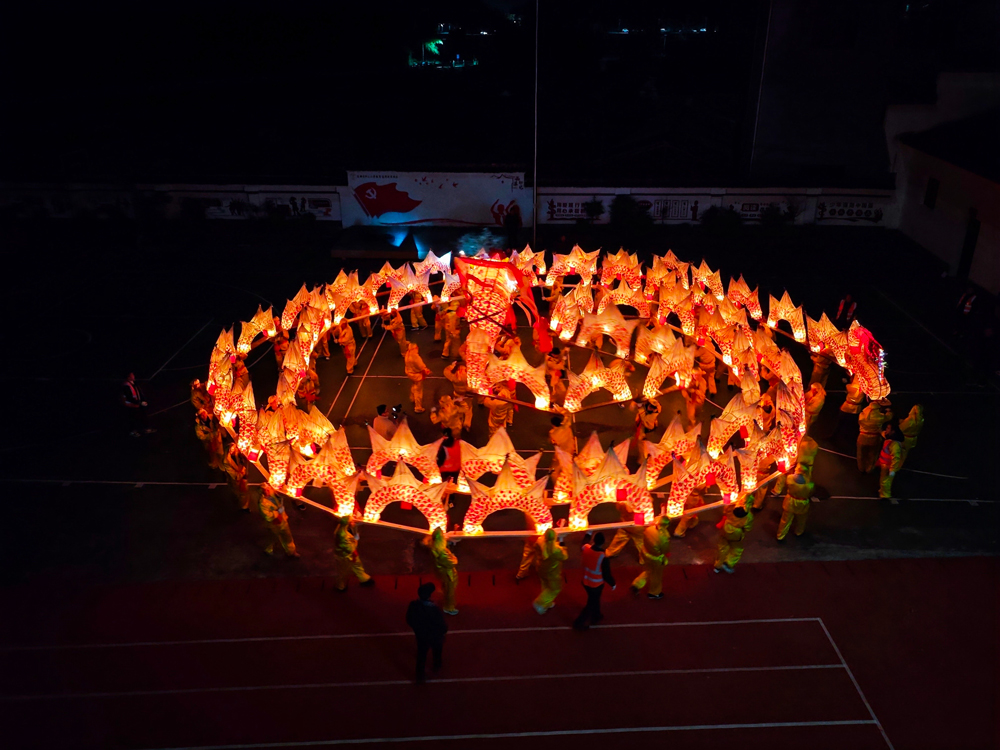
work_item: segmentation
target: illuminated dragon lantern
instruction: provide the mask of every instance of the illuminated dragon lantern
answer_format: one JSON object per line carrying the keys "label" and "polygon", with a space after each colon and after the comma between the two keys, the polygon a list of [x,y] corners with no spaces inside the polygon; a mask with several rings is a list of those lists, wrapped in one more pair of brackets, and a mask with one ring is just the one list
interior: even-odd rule
{"label": "illuminated dragon lantern", "polygon": [[[636,513],[636,524],[653,521],[652,491],[670,485],[666,514],[679,516],[692,490],[718,487],[724,503],[733,502],[796,463],[806,424],[803,377],[781,335],[807,346],[811,354],[826,353],[855,376],[865,395],[874,401],[891,393],[885,374],[885,353],[870,331],[856,322],[842,332],[825,316],[810,318],[785,290],[779,298],[769,294],[766,317],[759,302],[760,292],[739,276],[723,288],[722,275],[704,260],[693,266],[669,252],[654,257],[645,277],[637,257],[623,250],[604,256],[575,247],[546,266],[544,255],[528,247],[506,259],[482,250],[475,258],[427,255],[422,260],[394,268],[388,262],[362,284],[356,271],[340,271],[330,284],[300,288],[275,319],[275,310],[259,308],[248,321],[220,332],[209,361],[206,388],[214,400],[212,410],[242,452],[276,490],[300,498],[309,486],[330,488],[333,505],[302,499],[338,515],[353,514],[376,525],[391,502],[421,511],[431,529],[448,527],[446,492],[455,490],[473,496],[462,525],[465,534],[489,536],[482,523],[493,512],[515,508],[529,516],[534,534],[552,527],[551,505],[569,504],[569,529],[586,529],[590,512],[601,503],[624,502]],[[300,409],[296,391],[305,378],[314,376],[316,349],[334,324],[396,309],[408,295],[420,305],[429,301],[434,284],[442,284],[438,299],[456,306],[469,327],[464,346],[469,389],[485,395],[497,382],[522,382],[535,398],[524,407],[572,414],[592,406],[626,402],[635,395],[628,379],[634,363],[642,368],[642,397],[657,398],[665,388],[686,387],[709,355],[721,360],[740,389],[711,423],[705,449],[700,442],[701,424],[685,431],[676,417],[658,442],[643,442],[644,461],[635,475],[626,470],[629,440],[605,451],[595,433],[575,457],[555,447],[553,486],[535,476],[541,453],[523,459],[503,428],[481,448],[462,441],[458,485],[443,481],[436,461],[441,440],[419,445],[404,419],[390,441],[369,430],[372,451],[363,473],[355,466],[346,435],[313,406]],[[591,356],[582,372],[568,371],[562,406],[552,405],[545,364],[529,364],[551,348],[550,330],[563,343],[591,348]],[[287,337],[273,397],[265,399],[254,388],[244,361],[255,347]],[[518,307],[535,330],[538,352],[527,355],[517,347],[503,360],[493,354],[500,334],[516,335]],[[538,314],[532,290],[542,278],[548,287],[567,275],[580,278],[553,303],[551,323]],[[607,338],[614,343],[615,359],[601,352]],[[355,504],[364,480],[370,493],[366,501]],[[391,478],[381,476],[385,464],[397,464]],[[611,400],[599,401],[592,393],[607,390]],[[767,397],[762,396],[761,378],[768,379]],[[497,475],[492,485],[481,480],[484,474]],[[623,314],[620,306],[634,309],[639,316]]]}

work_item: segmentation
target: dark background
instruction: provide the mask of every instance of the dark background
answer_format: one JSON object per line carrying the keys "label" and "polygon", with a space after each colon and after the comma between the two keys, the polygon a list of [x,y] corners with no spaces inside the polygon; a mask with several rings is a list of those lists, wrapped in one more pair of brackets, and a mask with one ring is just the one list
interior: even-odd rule
{"label": "dark background", "polygon": [[[454,0],[450,2],[377,3],[25,4],[5,9],[3,49],[6,65],[0,179],[33,180],[343,183],[345,169],[476,169],[499,165],[532,169],[535,3]],[[653,3],[545,0],[541,5],[539,81],[539,176],[542,184],[694,185],[756,183],[891,185],[882,127],[886,103],[933,101],[935,76],[941,70],[994,68],[998,4],[981,0],[944,0],[909,4],[892,0],[843,0],[827,3],[799,0],[697,0]],[[478,61],[463,68],[411,67],[425,41],[442,38],[439,60]]]}

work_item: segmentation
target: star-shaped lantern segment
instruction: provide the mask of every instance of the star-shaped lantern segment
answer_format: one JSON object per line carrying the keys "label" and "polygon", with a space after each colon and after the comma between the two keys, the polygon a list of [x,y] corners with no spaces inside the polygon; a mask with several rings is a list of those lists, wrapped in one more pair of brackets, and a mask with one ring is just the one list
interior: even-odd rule
{"label": "star-shaped lantern segment", "polygon": [[295,461],[289,472],[289,476],[286,483],[286,493],[299,498],[305,486],[311,483],[315,486],[327,485],[331,488],[338,511],[338,515],[352,514],[354,510],[356,490],[360,476],[354,464],[344,430],[334,432],[310,460]]}
{"label": "star-shaped lantern segment", "polygon": [[696,347],[692,346],[688,347],[684,345],[684,339],[676,339],[670,350],[664,356],[657,353],[651,354],[648,359],[649,369],[643,385],[643,396],[648,399],[656,398],[660,394],[660,390],[664,381],[667,377],[673,377],[677,387],[686,387],[693,376],[695,367]]}
{"label": "star-shaped lantern segment", "polygon": [[655,325],[652,329],[645,326],[638,326],[634,358],[639,364],[647,364],[650,355],[654,353],[667,356],[677,340],[673,332],[668,326]]}
{"label": "star-shaped lantern segment", "polygon": [[803,344],[806,340],[806,331],[802,308],[794,305],[786,290],[780,300],[776,300],[773,296],[769,295],[769,307],[766,325],[774,330],[781,319],[787,321],[791,327],[794,339]]}
{"label": "star-shaped lantern segment", "polygon": [[552,527],[553,521],[550,509],[545,502],[545,491],[548,477],[543,477],[526,487],[520,483],[514,473],[509,460],[504,462],[494,485],[490,487],[470,479],[471,503],[464,517],[464,530],[466,534],[483,534],[482,524],[486,517],[495,512],[507,509],[516,509],[525,513],[534,525],[536,533],[541,534]]}
{"label": "star-shaped lantern segment", "polygon": [[722,301],[725,297],[725,292],[719,271],[713,271],[703,259],[698,269],[692,270],[692,275],[701,288],[709,293],[714,297],[716,301]]}
{"label": "star-shaped lantern segment", "polygon": [[680,416],[676,414],[658,443],[643,441],[646,452],[646,476],[648,489],[652,490],[664,468],[673,461],[675,457],[687,455],[699,442],[702,426],[700,422],[696,424],[689,430],[685,431],[682,425]]}
{"label": "star-shaped lantern segment", "polygon": [[753,348],[756,354],[757,361],[762,363],[773,372],[777,373],[781,365],[781,359],[780,350],[765,330],[762,327],[755,330],[752,337]]}
{"label": "star-shaped lantern segment", "polygon": [[373,452],[366,465],[366,473],[371,476],[380,477],[383,466],[387,463],[392,462],[409,464],[419,471],[426,481],[432,484],[441,483],[441,476],[437,461],[437,454],[443,437],[429,444],[421,445],[417,443],[404,416],[390,440],[385,439],[369,426],[368,430]]}
{"label": "star-shaped lantern segment", "polygon": [[689,271],[690,264],[680,260],[673,254],[672,250],[668,250],[667,254],[663,257],[663,263],[674,272],[676,280],[679,280],[684,290],[690,289]]}
{"label": "star-shaped lantern segment", "polygon": [[855,320],[847,332],[848,345],[846,354],[847,370],[857,376],[863,392],[873,401],[888,397],[891,389],[885,377],[885,352],[869,331]]}
{"label": "star-shaped lantern segment", "polygon": [[577,244],[568,255],[554,254],[553,262],[547,273],[545,282],[546,286],[553,286],[556,277],[564,277],[570,275],[580,275],[582,285],[589,285],[597,271],[597,261],[601,250],[596,250],[589,253],[583,251]]}
{"label": "star-shaped lantern segment", "polygon": [[573,480],[573,496],[570,504],[569,519],[569,528],[573,530],[586,529],[589,524],[588,517],[591,510],[597,505],[608,502],[626,502],[635,514],[642,514],[644,525],[653,521],[653,507],[652,498],[647,487],[645,461],[635,475],[630,474],[621,461],[614,450],[609,450],[605,455],[602,463],[594,473],[588,476],[578,467],[574,467]]}
{"label": "star-shaped lantern segment", "polygon": [[676,279],[673,270],[667,262],[665,258],[654,254],[651,268],[646,272],[645,290],[648,299],[653,299],[660,287],[666,283],[675,283]]}
{"label": "star-shaped lantern segment", "polygon": [[613,255],[605,255],[601,267],[601,284],[607,286],[617,279],[624,282],[634,288],[640,288],[642,283],[642,272],[641,265],[636,255],[627,253],[623,247]]}
{"label": "star-shaped lantern segment", "polygon": [[332,320],[329,309],[325,306],[321,309],[308,305],[300,313],[296,337],[299,342],[301,352],[307,360],[311,358],[312,354],[320,339],[332,327]]}
{"label": "star-shaped lantern segment", "polygon": [[432,274],[448,274],[451,270],[451,253],[449,252],[439,258],[432,250],[429,250],[424,259],[414,264],[414,271],[417,276],[421,275],[425,273]]}
{"label": "star-shaped lantern segment", "polygon": [[368,282],[376,292],[384,285],[388,284],[390,279],[400,277],[404,271],[405,265],[395,270],[386,260],[381,269],[370,276]]}
{"label": "star-shaped lantern segment", "polygon": [[282,490],[286,483],[292,454],[291,445],[286,441],[264,444],[267,469],[269,474],[268,483],[276,490]]}
{"label": "star-shaped lantern segment", "polygon": [[557,299],[550,318],[550,330],[557,333],[561,341],[568,341],[573,338],[579,322],[585,314],[593,312],[594,306],[593,294],[591,286],[577,285],[571,290]]}
{"label": "star-shaped lantern segment", "polygon": [[338,325],[348,313],[349,307],[356,302],[364,302],[368,309],[369,314],[377,314],[379,306],[376,296],[377,289],[381,285],[375,275],[371,275],[364,285],[359,284],[356,270],[346,277],[341,271],[334,283],[326,288],[327,303],[333,314],[333,322]]}
{"label": "star-shaped lantern segment", "polygon": [[599,343],[604,335],[609,336],[615,342],[617,356],[622,358],[627,357],[630,350],[633,332],[640,320],[626,320],[617,305],[613,305],[600,314],[584,314],[582,325],[576,339],[576,345],[583,347]]}
{"label": "star-shaped lantern segment", "polygon": [[498,474],[505,464],[509,464],[510,470],[520,487],[528,487],[534,484],[537,465],[542,453],[537,453],[527,459],[521,459],[509,437],[505,428],[500,427],[484,447],[478,448],[465,441],[460,441],[461,461],[461,472],[458,484],[460,492],[470,492],[467,480],[478,480],[483,474],[490,473]]}
{"label": "star-shaped lantern segment", "polygon": [[608,390],[612,395],[613,399],[618,402],[628,401],[633,397],[627,381],[625,372],[621,369],[605,367],[600,357],[594,352],[584,369],[579,375],[568,370],[569,385],[565,398],[564,405],[567,411],[574,412],[579,411],[583,400],[592,393],[601,388]]}
{"label": "star-shaped lantern segment", "polygon": [[520,348],[513,348],[507,360],[501,360],[495,356],[491,356],[486,371],[487,382],[491,384],[512,380],[526,385],[533,394],[535,408],[545,410],[549,409],[550,395],[549,388],[545,380],[546,367],[544,363],[535,368],[526,361]]}
{"label": "star-shaped lantern segment", "polygon": [[300,289],[292,299],[286,301],[286,305],[281,317],[281,326],[283,330],[288,331],[294,326],[300,310],[308,304],[310,297],[310,292],[303,283]]}
{"label": "star-shaped lantern segment", "polygon": [[673,461],[672,481],[667,503],[667,515],[673,518],[682,514],[689,495],[695,488],[705,488],[718,484],[725,504],[737,500],[739,489],[732,451],[728,449],[721,459],[715,461],[702,449],[700,443],[696,445],[687,455],[683,463],[678,460]]}
{"label": "star-shaped lantern segment", "polygon": [[437,528],[447,531],[447,514],[442,500],[447,487],[446,483],[425,484],[417,480],[404,461],[398,461],[392,478],[388,480],[366,473],[367,480],[371,493],[365,504],[363,518],[365,522],[374,523],[379,520],[383,511],[390,503],[399,502],[405,506],[413,506],[422,513],[427,520],[431,531]]}
{"label": "star-shaped lantern segment", "polygon": [[[583,448],[575,457],[555,446],[555,460],[561,469],[553,488],[553,504],[562,504],[570,502],[573,491],[574,466],[588,477],[595,473],[604,461],[606,451],[601,446],[597,432],[593,431]],[[614,451],[620,463],[624,465],[627,461],[630,439],[625,440],[609,449]]]}
{"label": "star-shaped lantern segment", "polygon": [[[308,360],[303,354],[298,338],[291,338],[282,362],[282,369],[294,375],[299,381],[305,377],[308,367]],[[298,383],[297,381],[294,386],[297,387]]]}
{"label": "star-shaped lantern segment", "polygon": [[830,339],[840,332],[823,311],[819,321],[813,320],[810,316],[806,315],[808,343],[811,352],[817,353],[828,347]]}
{"label": "star-shaped lantern segment", "polygon": [[786,414],[791,418],[793,426],[800,434],[804,434],[806,430],[804,396],[801,382],[792,381],[787,383],[780,381],[769,391],[779,415]]}
{"label": "star-shaped lantern segment", "polygon": [[412,293],[421,298],[428,303],[433,299],[429,288],[429,272],[415,274],[409,264],[406,264],[401,275],[397,278],[390,278],[389,283],[391,290],[387,307],[389,311],[395,310],[404,296]]}
{"label": "star-shaped lantern segment", "polygon": [[449,302],[451,298],[461,287],[461,281],[460,276],[456,273],[445,272],[443,278],[443,286],[439,296],[440,302]]}
{"label": "star-shaped lantern segment", "polygon": [[613,288],[609,290],[601,299],[598,305],[597,313],[601,314],[609,305],[626,305],[635,308],[640,318],[648,318],[650,314],[648,302],[642,291],[641,282],[633,285],[623,279]]}
{"label": "star-shaped lantern segment", "polygon": [[738,280],[730,279],[728,298],[732,303],[739,307],[745,308],[752,318],[759,321],[763,317],[759,302],[759,293],[756,287],[752,292],[741,274]]}
{"label": "star-shaped lantern segment", "polygon": [[[214,396],[222,381],[231,382],[232,377],[231,372],[232,365],[236,355],[231,355],[217,342],[212,353],[209,366],[209,374],[206,385],[209,394]],[[223,331],[219,338],[222,340],[227,331]]]}
{"label": "star-shaped lantern segment", "polygon": [[242,323],[239,340],[236,346],[237,351],[242,355],[248,354],[252,347],[253,342],[259,334],[263,334],[268,338],[275,336],[277,332],[273,319],[273,312],[270,306],[265,312],[259,304],[257,311],[250,321]]}
{"label": "star-shaped lantern segment", "polygon": [[[285,409],[282,413],[287,422],[293,413],[296,422],[295,439],[293,443],[294,447],[307,457],[316,456],[320,449],[338,432],[326,416],[312,404],[307,413],[297,409]],[[339,440],[346,446],[346,434],[341,430]],[[353,462],[351,462],[352,471],[344,473],[353,474]],[[347,458],[350,454],[348,449]]]}
{"label": "star-shaped lantern segment", "polygon": [[732,397],[720,415],[711,422],[707,453],[714,459],[718,457],[722,452],[725,445],[735,432],[739,431],[744,440],[748,439],[751,426],[758,415],[759,407],[757,402],[747,403],[741,393]]}
{"label": "star-shaped lantern segment", "polygon": [[520,270],[530,275],[532,286],[537,285],[538,281],[537,275],[544,275],[546,272],[546,265],[544,259],[544,251],[536,253],[530,248],[530,245],[526,245],[525,249],[520,252],[515,250],[511,255],[510,261]]}

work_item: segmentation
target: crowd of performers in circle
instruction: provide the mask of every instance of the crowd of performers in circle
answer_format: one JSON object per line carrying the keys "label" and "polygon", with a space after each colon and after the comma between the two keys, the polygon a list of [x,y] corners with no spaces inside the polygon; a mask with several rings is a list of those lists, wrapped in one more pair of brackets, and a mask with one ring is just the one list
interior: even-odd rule
{"label": "crowd of performers in circle", "polygon": [[[415,292],[408,310],[410,331],[434,326],[434,341],[442,343],[441,357],[450,361],[443,371],[452,388],[430,408],[430,421],[441,428],[445,437],[438,452],[438,468],[449,489],[442,498],[447,509],[449,492],[456,490],[461,463],[458,441],[476,419],[486,418],[490,437],[513,424],[516,415],[514,382],[497,384],[488,395],[476,394],[467,383],[466,350],[467,325],[460,315],[460,303],[433,297],[429,305]],[[634,593],[645,591],[649,599],[661,599],[663,577],[672,538],[683,538],[700,520],[697,512],[688,512],[674,520],[664,511],[649,524],[639,524],[630,502],[616,503],[623,523],[606,545],[603,533],[586,534],[583,541],[584,582],[589,601],[576,624],[581,627],[600,620],[600,587],[614,582],[607,562],[633,544],[643,570],[630,584]],[[818,445],[806,430],[798,445],[797,463],[778,478],[724,506],[718,530],[714,572],[733,573],[755,520],[770,496],[781,498],[782,512],[776,531],[777,541],[784,542],[789,533],[803,534],[815,492],[812,476]],[[213,399],[205,384],[195,379],[190,388],[197,436],[204,446],[209,465],[224,472],[241,511],[257,510],[275,539],[264,550],[271,556],[279,545],[287,556],[299,557],[289,526],[286,499],[305,505],[265,483],[256,488],[248,483],[249,462],[214,414]],[[856,375],[848,384],[840,421],[858,415],[857,464],[865,475],[879,469],[879,497],[891,498],[893,480],[917,442],[923,423],[923,406],[916,404],[897,422],[888,398],[867,402]],[[362,300],[349,306],[354,323],[341,319],[320,338],[306,373],[295,393],[298,406],[308,409],[321,393],[316,360],[329,357],[331,343],[342,347],[348,375],[356,367],[356,336],[371,338],[375,321],[391,334],[398,347],[403,372],[410,381],[410,400],[414,414],[426,413],[424,381],[430,374],[417,344],[407,340],[407,328],[400,310],[369,315],[369,307]],[[553,607],[562,587],[562,566],[569,556],[562,537],[572,532],[562,521],[541,534],[526,537],[516,579],[523,580],[536,572],[542,588],[532,605],[540,615]],[[697,346],[696,366],[690,379],[679,390],[686,407],[687,430],[697,425],[706,399],[723,387],[741,386],[711,346],[684,336],[685,345]],[[553,347],[544,355],[545,378],[550,390],[551,427],[547,435],[552,446],[575,458],[579,449],[570,414],[562,405],[566,395],[569,346]],[[345,590],[350,576],[362,586],[374,586],[358,555],[360,508],[351,515],[338,516],[335,536],[336,590]],[[457,615],[457,558],[448,537],[439,526],[424,538],[444,594],[443,612]],[[806,425],[811,427],[825,406],[827,379],[837,359],[826,350],[811,353],[813,367],[805,394]],[[632,410],[640,463],[645,459],[644,441],[665,428],[660,399],[639,397],[624,405]],[[760,428],[766,434],[774,425],[776,407],[768,393],[779,377],[761,364]],[[373,430],[388,441],[399,424],[401,408],[381,406],[372,422]],[[514,330],[507,330],[496,339],[495,354],[502,361],[525,344]],[[274,317],[273,351],[280,372],[289,344],[289,334]],[[564,291],[561,277],[540,290],[550,312]],[[686,500],[685,511],[693,511],[706,504],[704,489],[694,489]],[[609,288],[594,279],[593,290],[596,310]],[[246,352],[235,355],[236,378],[246,373]],[[635,367],[623,358],[610,365],[628,374]],[[561,466],[554,461],[549,481],[554,488]],[[271,396],[267,409],[278,410],[281,405]],[[773,340],[774,334],[766,325],[758,328]],[[655,301],[653,311],[646,325],[656,324]],[[853,316],[853,302],[847,299],[848,316]],[[591,344],[600,352],[603,337]]]}

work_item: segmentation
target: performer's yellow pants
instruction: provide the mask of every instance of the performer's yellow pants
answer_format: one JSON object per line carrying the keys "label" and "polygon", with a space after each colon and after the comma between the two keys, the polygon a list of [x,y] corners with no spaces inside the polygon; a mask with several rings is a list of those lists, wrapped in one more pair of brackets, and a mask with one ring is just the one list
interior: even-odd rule
{"label": "performer's yellow pants", "polygon": [[[286,554],[291,555],[296,554],[296,547],[289,527],[287,521],[283,521],[278,524],[267,524]],[[265,548],[265,552],[270,555],[274,553],[274,541]]]}
{"label": "performer's yellow pants", "polygon": [[344,590],[347,586],[347,580],[350,575],[354,575],[360,584],[368,581],[371,577],[364,569],[359,557],[356,554],[352,556],[335,555],[335,566],[334,587],[338,590]]}
{"label": "performer's yellow pants", "polygon": [[665,565],[659,563],[646,558],[644,559],[644,571],[632,582],[632,586],[637,589],[643,589],[648,583],[649,587],[649,594],[655,596],[662,593],[662,582]]}

